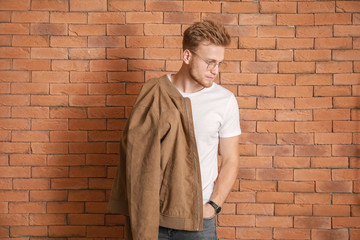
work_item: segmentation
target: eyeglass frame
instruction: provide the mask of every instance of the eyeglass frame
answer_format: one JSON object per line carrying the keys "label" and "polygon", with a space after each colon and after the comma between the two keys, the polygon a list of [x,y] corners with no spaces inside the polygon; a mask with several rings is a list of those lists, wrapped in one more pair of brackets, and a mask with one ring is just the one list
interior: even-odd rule
{"label": "eyeglass frame", "polygon": [[[219,69],[221,65],[225,65],[224,62],[216,62],[215,60],[209,61],[207,61],[204,59],[198,54],[194,51],[192,50],[188,50],[192,53],[197,56],[203,61],[207,64],[207,70],[211,70],[210,71],[216,68],[217,65],[218,69]],[[213,65],[212,67],[210,66]]]}

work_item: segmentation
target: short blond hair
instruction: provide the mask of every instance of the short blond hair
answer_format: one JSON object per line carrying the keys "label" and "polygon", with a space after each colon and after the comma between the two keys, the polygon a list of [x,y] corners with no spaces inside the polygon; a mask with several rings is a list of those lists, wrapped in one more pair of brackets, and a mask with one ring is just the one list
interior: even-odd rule
{"label": "short blond hair", "polygon": [[197,22],[195,23],[185,30],[183,40],[183,50],[187,49],[191,50],[195,50],[199,45],[202,41],[207,41],[215,45],[224,47],[229,45],[231,41],[230,36],[223,25],[219,23],[214,22],[210,20],[205,20],[202,22]]}

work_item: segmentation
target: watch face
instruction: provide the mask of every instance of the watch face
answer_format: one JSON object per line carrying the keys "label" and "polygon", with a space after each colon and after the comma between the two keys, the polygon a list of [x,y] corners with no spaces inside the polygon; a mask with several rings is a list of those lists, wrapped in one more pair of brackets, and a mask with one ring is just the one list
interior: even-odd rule
{"label": "watch face", "polygon": [[222,209],[223,208],[219,207],[216,209],[216,214],[220,214]]}

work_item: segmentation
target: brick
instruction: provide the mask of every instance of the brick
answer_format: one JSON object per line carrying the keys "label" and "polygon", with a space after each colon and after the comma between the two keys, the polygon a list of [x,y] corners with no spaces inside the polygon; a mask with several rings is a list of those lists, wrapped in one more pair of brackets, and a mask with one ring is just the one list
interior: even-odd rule
{"label": "brick", "polygon": [[105,201],[105,196],[104,191],[100,190],[71,190],[69,191],[69,195],[68,197],[69,201],[75,201],[73,202],[82,201]]}
{"label": "brick", "polygon": [[258,50],[257,53],[256,57],[257,61],[291,61],[293,58],[293,52],[288,50]]}
{"label": "brick", "polygon": [[42,60],[34,59],[36,60],[29,59],[31,60],[23,59],[14,59],[13,62],[13,69],[18,70],[26,70],[39,71],[50,70],[50,60]]}
{"label": "brick", "polygon": [[331,59],[331,51],[329,50],[295,50],[294,54],[295,58],[295,61],[330,61]]}
{"label": "brick", "polygon": [[313,135],[312,134],[304,133],[296,133],[294,134],[278,134],[277,137],[277,144],[294,144],[299,145],[314,144],[313,137]]}
{"label": "brick", "polygon": [[226,199],[226,202],[229,203],[236,202],[234,203],[247,202],[255,202],[255,193],[251,192],[230,192],[230,193]]}
{"label": "brick", "polygon": [[317,182],[316,185],[316,191],[319,192],[352,192],[352,183],[350,182]]}
{"label": "brick", "polygon": [[347,13],[319,13],[315,14],[315,25],[326,25],[345,24],[351,24],[351,14]]}
{"label": "brick", "polygon": [[296,85],[332,85],[332,75],[328,74],[301,74],[296,77]]}
{"label": "brick", "polygon": [[122,226],[118,227],[110,226],[112,227],[106,226],[91,226],[87,227],[87,237],[103,237],[122,238],[124,234],[124,227]]}
{"label": "brick", "polygon": [[350,232],[350,238],[351,240],[356,239],[360,236],[360,230],[356,229],[351,229]]}
{"label": "brick", "polygon": [[83,119],[85,120],[77,119],[72,119],[70,120],[69,121],[69,130],[105,130],[105,120],[103,119]]}
{"label": "brick", "polygon": [[260,132],[281,133],[289,133],[294,132],[294,124],[291,122],[258,122],[257,125],[257,131]]}
{"label": "brick", "polygon": [[64,48],[32,48],[31,51],[31,58],[34,59],[67,59],[68,57],[68,50]]}
{"label": "brick", "polygon": [[[19,190],[19,191],[6,190],[2,190],[0,193],[0,200],[3,202],[20,202],[29,201],[28,191],[23,191]],[[14,176],[17,177],[19,176]]]}
{"label": "brick", "polygon": [[68,104],[68,100],[66,96],[57,96],[39,95],[33,96],[35,95],[31,96],[31,105],[36,106],[65,106]]}
{"label": "brick", "polygon": [[294,27],[282,26],[259,26],[258,29],[258,37],[277,37],[281,38],[285,37],[289,38],[290,37],[295,37],[295,29]]}
{"label": "brick", "polygon": [[110,0],[108,3],[109,8],[107,9],[110,11],[120,11],[118,12],[125,11],[143,11],[144,9],[144,2],[140,1],[135,1],[117,0]]}
{"label": "brick", "polygon": [[260,12],[263,13],[296,13],[297,11],[297,4],[294,2],[260,2]]}
{"label": "brick", "polygon": [[30,8],[30,1],[26,0],[2,0],[1,3],[0,10],[29,10]]}
{"label": "brick", "polygon": [[120,35],[124,36],[131,35],[143,35],[143,28],[144,28],[142,24],[128,24],[124,25],[107,25],[107,35]]}
{"label": "brick", "polygon": [[239,48],[250,49],[275,49],[275,39],[273,38],[247,38],[243,37],[245,38],[239,38]]}
{"label": "brick", "polygon": [[280,228],[276,229],[275,227],[274,232],[274,238],[279,239],[310,239],[310,229],[295,229],[289,228],[291,229]]}
{"label": "brick", "polygon": [[295,156],[330,156],[331,154],[331,146],[329,145],[298,145],[296,146],[295,147]]}
{"label": "brick", "polygon": [[35,0],[31,1],[31,10],[41,10],[58,11],[68,11],[69,0],[59,1],[48,1],[38,0]]}
{"label": "brick", "polygon": [[331,37],[333,36],[332,31],[332,27],[330,26],[298,26],[296,29],[296,36],[300,38],[307,37],[313,37],[317,38],[321,37],[322,38],[327,37]]}
{"label": "brick", "polygon": [[87,136],[86,132],[80,131],[73,131],[69,132],[63,131],[51,131],[50,134],[50,141],[53,142],[84,142],[87,140]]}
{"label": "brick", "polygon": [[[217,13],[202,13],[202,19],[205,20],[212,20],[218,22],[220,22],[225,25],[237,25],[239,21],[238,18],[239,18],[238,14],[234,14],[230,13],[231,14]],[[230,46],[233,46],[233,41]]]}
{"label": "brick", "polygon": [[293,154],[293,146],[289,145],[280,145],[282,146],[276,145],[271,146],[267,145],[259,145],[257,148],[257,155],[260,156],[292,156]]}
{"label": "brick", "polygon": [[350,158],[350,168],[360,168],[360,159],[358,158]]}
{"label": "brick", "polygon": [[352,47],[352,42],[351,38],[316,38],[315,41],[315,48],[318,49],[351,49]]}
{"label": "brick", "polygon": [[10,47],[5,47],[0,49],[0,53],[3,58],[29,58],[30,56],[30,49],[28,48]]}
{"label": "brick", "polygon": [[277,168],[305,168],[310,167],[310,159],[306,157],[275,157],[273,161],[273,166]]}
{"label": "brick", "polygon": [[70,11],[106,11],[107,9],[107,1],[105,0],[99,0],[101,1],[94,0],[90,0],[85,3],[83,1],[79,0],[70,0]]}
{"label": "brick", "polygon": [[165,65],[163,60],[129,60],[128,63],[128,69],[131,70],[157,70],[159,71],[164,70]]}
{"label": "brick", "polygon": [[126,46],[129,47],[163,47],[163,37],[161,36],[128,36],[126,39]]}
{"label": "brick", "polygon": [[359,150],[357,145],[334,145],[332,151],[333,156],[358,156],[359,154],[358,150]]}
{"label": "brick", "polygon": [[309,86],[277,86],[276,89],[276,97],[312,97],[313,93],[313,87]]}
{"label": "brick", "polygon": [[34,166],[39,165],[45,165],[46,161],[46,159],[43,155],[27,154],[12,154],[10,157],[10,165],[15,165],[19,166],[30,165]]}
{"label": "brick", "polygon": [[27,190],[38,189],[36,190],[43,189],[49,189],[50,187],[50,181],[47,179],[14,179],[13,182],[13,189],[22,189]]}
{"label": "brick", "polygon": [[336,2],[336,11],[339,12],[358,12],[358,10],[360,6],[360,4],[357,2]]}
{"label": "brick", "polygon": [[6,225],[15,226],[28,225],[28,216],[25,214],[0,214],[0,225],[4,226],[6,223]]}
{"label": "brick", "polygon": [[230,35],[230,36],[237,37],[241,37],[252,38],[257,37],[257,27],[255,26],[228,26],[227,29]]}
{"label": "brick", "polygon": [[258,74],[258,85],[294,85],[295,83],[295,74]]}
{"label": "brick", "polygon": [[245,2],[238,3],[230,2],[225,2],[227,3],[223,3],[222,6],[221,12],[238,13],[256,13],[260,10],[257,8],[259,8],[257,3]]}
{"label": "brick", "polygon": [[146,48],[145,51],[144,55],[144,59],[167,59],[165,60],[172,59],[180,59],[180,50],[176,49],[155,48],[154,48]]}
{"label": "brick", "polygon": [[[54,202],[61,201],[66,201],[67,197],[67,192],[65,191],[54,191],[50,190],[46,191],[45,190],[37,191],[34,190],[30,192],[30,201],[34,201],[35,202],[40,201],[44,201],[48,202],[49,201],[56,201]],[[46,216],[51,218],[51,215],[47,214],[40,214],[42,215],[46,215]],[[38,225],[46,225],[46,220],[44,223]],[[36,225],[38,224],[34,224],[32,225]],[[50,225],[52,224],[47,224]]]}
{"label": "brick", "polygon": [[71,72],[70,75],[70,82],[88,82],[86,83],[94,82],[92,83],[106,82],[106,72]]}
{"label": "brick", "polygon": [[29,24],[25,24],[9,23],[0,23],[0,32],[3,34],[9,34],[13,35],[22,34],[29,34],[30,29],[29,28]]}
{"label": "brick", "polygon": [[259,99],[258,100],[258,109],[290,109],[294,108],[294,100],[289,98],[261,98]]}
{"label": "brick", "polygon": [[88,23],[91,24],[125,24],[125,13],[119,12],[107,12],[103,13],[99,12],[101,13],[88,13]]}
{"label": "brick", "polygon": [[69,35],[72,36],[72,35],[79,36],[88,36],[105,35],[106,29],[104,25],[92,25],[70,24],[69,27]]}
{"label": "brick", "polygon": [[48,165],[51,166],[65,166],[80,165],[84,165],[85,163],[85,156],[83,155],[49,155],[48,158]]}
{"label": "brick", "polygon": [[49,140],[48,134],[46,132],[28,131],[13,131],[11,137],[12,135],[12,141],[15,142],[48,142]]}
{"label": "brick", "polygon": [[256,180],[293,180],[293,171],[289,169],[256,169]]}
{"label": "brick", "polygon": [[275,111],[273,110],[260,110],[244,109],[240,109],[240,112],[241,120],[267,120],[271,121],[275,119]]}
{"label": "brick", "polygon": [[296,49],[312,49],[314,44],[313,41],[313,39],[309,38],[277,38],[276,41],[277,49],[291,49],[289,50]]}
{"label": "brick", "polygon": [[279,73],[315,73],[316,66],[314,62],[279,62]]}
{"label": "brick", "polygon": [[[338,240],[347,239],[349,238],[349,234],[347,229],[338,229],[340,230],[334,229],[328,229],[330,230],[324,229],[315,229],[313,230],[312,231],[312,239],[331,239]],[[352,239],[351,237],[350,239]]]}
{"label": "brick", "polygon": [[84,203],[78,202],[48,202],[46,207],[47,213],[83,213],[84,211]]}
{"label": "brick", "polygon": [[274,97],[275,90],[273,87],[267,86],[241,86],[238,91],[238,96],[249,96],[266,97]]}
{"label": "brick", "polygon": [[337,37],[352,37],[350,36],[356,37],[360,36],[360,26],[354,25],[334,25],[334,36]]}
{"label": "brick", "polygon": [[360,221],[360,217],[334,217],[333,216],[332,221],[333,228],[355,228],[358,226],[359,226]]}
{"label": "brick", "polygon": [[94,108],[88,109],[88,117],[91,118],[123,118],[125,113],[123,108],[119,107],[107,107],[105,108]]}
{"label": "brick", "polygon": [[261,239],[271,239],[272,237],[272,232],[271,228],[248,228],[243,227],[239,228],[236,228],[236,238],[249,239],[254,239],[252,238]]}
{"label": "brick", "polygon": [[294,201],[294,193],[276,192],[257,192],[256,195],[256,202],[261,203],[293,203]]}
{"label": "brick", "polygon": [[331,1],[327,2],[299,2],[298,5],[298,12],[301,13],[327,13],[327,12],[331,13],[335,12],[335,2]]}
{"label": "brick", "polygon": [[[57,71],[89,71],[89,61],[81,60],[52,60],[52,70]],[[65,82],[68,82],[68,78],[66,79],[67,81]]]}
{"label": "brick", "polygon": [[28,120],[20,119],[0,119],[0,129],[11,130],[26,130],[30,129],[29,121]]}
{"label": "brick", "polygon": [[72,237],[82,237],[86,236],[86,227],[84,226],[49,226],[49,231],[48,235],[52,237],[65,237],[63,236]]}
{"label": "brick", "polygon": [[227,49],[229,50],[225,50],[225,59],[229,61],[232,60],[252,61],[255,61],[255,52],[254,50],[246,49]]}
{"label": "brick", "polygon": [[53,153],[54,154],[64,153],[68,153],[68,146],[67,144],[57,143],[31,143],[31,148],[33,153],[45,154],[45,153],[49,154]]}
{"label": "brick", "polygon": [[311,167],[314,168],[347,168],[348,166],[348,159],[344,157],[313,157],[311,160]]}
{"label": "brick", "polygon": [[8,154],[15,153],[29,153],[30,151],[30,147],[28,143],[22,143],[4,142],[6,143],[2,143],[2,144],[0,147],[0,153],[10,153]]}
{"label": "brick", "polygon": [[276,183],[273,181],[249,181],[243,180],[241,181],[240,182],[240,190],[243,191],[275,191],[276,189]]}
{"label": "brick", "polygon": [[7,23],[11,22],[11,12],[9,11],[2,11],[0,14],[0,22],[9,22]]}
{"label": "brick", "polygon": [[279,121],[303,121],[312,120],[312,112],[309,110],[276,110],[276,120]]}
{"label": "brick", "polygon": [[193,1],[185,1],[184,4],[184,11],[187,12],[198,12],[201,8],[201,12],[220,12],[221,10],[221,4],[217,2],[211,2]]}
{"label": "brick", "polygon": [[33,225],[37,226],[46,225],[62,225],[66,224],[66,215],[64,214],[31,214],[29,218],[30,224]]}
{"label": "brick", "polygon": [[67,26],[66,24],[56,23],[40,23],[38,24],[31,24],[30,29],[30,33],[33,35],[67,35],[68,31],[67,30]]}
{"label": "brick", "polygon": [[125,45],[125,37],[123,36],[89,36],[88,39],[88,47],[111,47],[124,47]]}
{"label": "brick", "polygon": [[50,87],[50,94],[86,94],[87,92],[86,85],[82,84],[78,84],[74,83],[76,84],[51,84]]}
{"label": "brick", "polygon": [[359,180],[360,178],[360,169],[336,169],[332,170],[332,180],[342,180],[340,181],[351,180],[349,181]]}
{"label": "brick", "polygon": [[359,132],[359,122],[357,121],[334,121],[333,126],[333,131],[336,132]]}
{"label": "brick", "polygon": [[84,109],[79,108],[75,108],[67,107],[63,108],[59,107],[60,108],[51,108],[50,111],[50,118],[57,118],[61,119],[66,118],[84,118],[86,117],[86,113]]}
{"label": "brick", "polygon": [[256,227],[272,227],[285,228],[289,228],[293,227],[293,219],[292,217],[278,216],[256,216]]}
{"label": "brick", "polygon": [[12,22],[28,23],[43,22],[48,22],[49,20],[49,14],[48,12],[32,11],[28,11],[22,12],[24,11],[19,12],[15,11],[12,14]]}
{"label": "brick", "polygon": [[332,106],[332,101],[331,97],[314,97],[310,98],[310,97],[308,98],[296,98],[295,101],[295,108],[298,109],[314,109],[327,108],[331,108]]}
{"label": "brick", "polygon": [[273,14],[240,14],[239,17],[239,25],[276,25],[276,16]]}
{"label": "brick", "polygon": [[88,187],[88,181],[87,179],[77,178],[68,179],[64,178],[59,178],[61,179],[52,179],[51,184],[51,188],[54,189],[62,189],[66,190],[71,189],[87,189]]}
{"label": "brick", "polygon": [[339,60],[337,61],[348,60],[360,60],[359,53],[360,55],[360,50],[333,50],[333,60]]}
{"label": "brick", "polygon": [[360,97],[334,97],[334,108],[356,108],[358,105]]}
{"label": "brick", "polygon": [[310,216],[312,217],[300,216],[295,216],[294,219],[294,227],[297,228],[323,228],[330,229],[331,227],[331,221],[330,217],[318,217]]}
{"label": "brick", "polygon": [[50,42],[50,46],[53,47],[83,47],[87,46],[87,37],[83,37],[67,36],[66,37],[60,36],[51,36]]}
{"label": "brick", "polygon": [[87,15],[84,13],[77,13],[59,12],[51,12],[50,18],[50,22],[53,23],[61,23],[80,24],[86,24],[87,22]]}
{"label": "brick", "polygon": [[315,121],[320,120],[350,120],[350,113],[349,109],[316,109],[312,112],[314,112],[314,119]]}
{"label": "brick", "polygon": [[312,14],[283,14],[279,13],[278,15],[277,13],[277,20],[276,25],[288,25],[286,26],[293,25],[313,25],[314,23],[314,15]]}
{"label": "brick", "polygon": [[335,205],[314,205],[314,216],[329,216],[333,217],[340,216],[350,216],[350,208],[349,206]]}
{"label": "brick", "polygon": [[246,143],[263,144],[275,144],[275,134],[259,133],[243,133],[240,138],[240,143]]}
{"label": "brick", "polygon": [[181,1],[170,1],[172,2],[167,1],[163,1],[159,0],[161,1],[149,1],[145,3],[146,9],[146,11],[162,11],[167,12],[172,11],[176,12],[179,11],[183,11],[183,5]]}
{"label": "brick", "polygon": [[200,13],[196,13],[178,12],[165,12],[164,15],[164,23],[176,23],[187,24],[191,24],[194,22],[200,21]]}
{"label": "brick", "polygon": [[302,216],[300,215],[311,216],[312,214],[312,207],[311,205],[297,204],[276,204],[275,207],[275,215],[278,216]]}
{"label": "brick", "polygon": [[45,203],[41,203],[27,202],[26,203],[20,202],[13,202],[9,203],[9,212],[12,213],[45,213],[46,211],[46,205]]}
{"label": "brick", "polygon": [[276,73],[277,71],[277,64],[274,62],[242,62],[241,67],[241,72],[248,73]]}
{"label": "brick", "polygon": [[348,133],[316,133],[315,136],[315,144],[351,144],[352,142],[352,134]]}
{"label": "brick", "polygon": [[126,14],[126,23],[162,23],[163,21],[163,14],[160,12],[130,12]]}
{"label": "brick", "polygon": [[221,226],[244,226],[251,227],[255,226],[255,216],[253,215],[220,215],[218,218],[218,225]]}
{"label": "brick", "polygon": [[328,204],[330,203],[332,198],[330,194],[322,193],[296,193],[295,196],[295,204]]}
{"label": "brick", "polygon": [[299,182],[279,181],[278,184],[278,191],[281,192],[314,192],[314,182],[310,181],[304,182]]}

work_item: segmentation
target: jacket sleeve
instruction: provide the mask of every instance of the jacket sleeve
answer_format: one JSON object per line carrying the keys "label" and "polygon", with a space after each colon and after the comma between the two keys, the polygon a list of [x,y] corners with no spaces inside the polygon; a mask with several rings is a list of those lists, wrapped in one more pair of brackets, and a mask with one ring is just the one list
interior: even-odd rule
{"label": "jacket sleeve", "polygon": [[160,172],[160,148],[159,125],[158,113],[151,108],[138,106],[134,108],[128,123],[126,148],[126,182],[129,222],[132,239],[137,240],[158,240],[159,218],[159,210]]}

